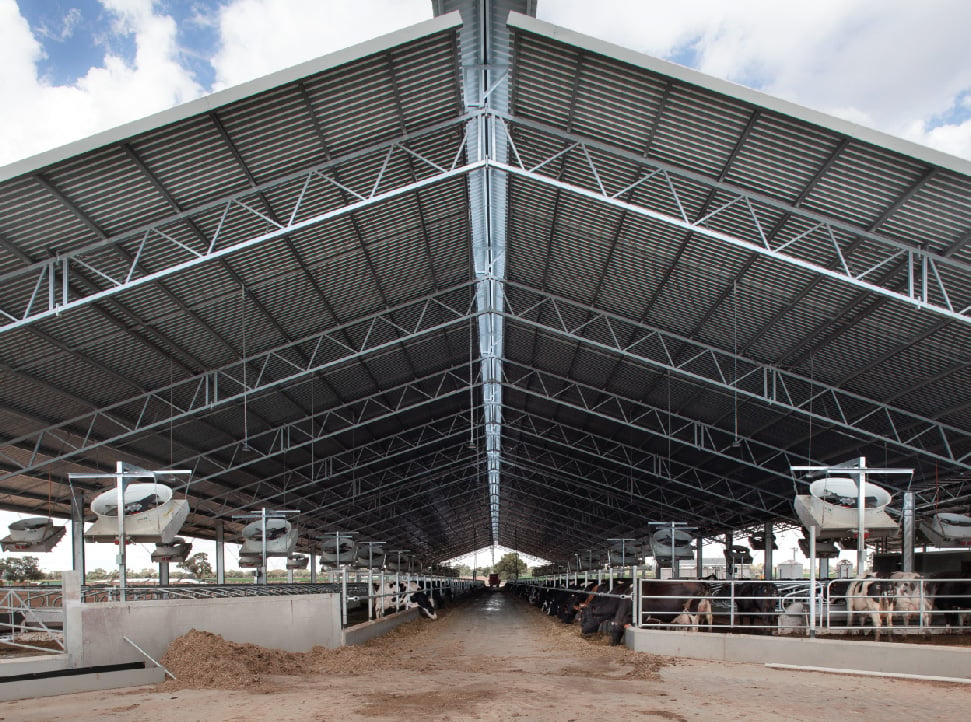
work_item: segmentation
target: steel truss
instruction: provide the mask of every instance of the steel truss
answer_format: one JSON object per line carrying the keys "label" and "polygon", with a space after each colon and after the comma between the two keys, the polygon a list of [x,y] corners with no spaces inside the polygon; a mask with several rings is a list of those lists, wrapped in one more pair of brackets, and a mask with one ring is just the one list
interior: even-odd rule
{"label": "steel truss", "polygon": [[[85,246],[56,254],[53,258],[1,274],[0,285],[7,300],[0,309],[0,333],[13,330],[267,242],[317,226],[328,221],[484,167],[484,162],[465,164],[465,129],[470,117],[462,116],[340,157],[169,216],[131,231],[98,240]],[[272,192],[275,208],[267,207],[266,194]],[[338,180],[344,175],[355,177],[353,183]]]}
{"label": "steel truss", "polygon": [[[516,476],[531,487],[540,489],[553,488],[559,493],[565,493],[583,502],[579,509],[593,515],[592,509],[601,509],[605,512],[600,515],[610,529],[625,532],[646,515],[683,515],[698,523],[719,522],[721,518],[704,517],[690,510],[698,498],[680,494],[674,495],[671,489],[634,479],[629,475],[584,464],[546,448],[521,440],[518,444],[511,444],[505,459],[506,464],[519,472]],[[619,524],[625,517],[631,521],[630,525]]]}
{"label": "steel truss", "polygon": [[535,414],[521,414],[507,425],[510,430],[552,446],[587,456],[595,467],[606,461],[621,469],[626,476],[628,494],[634,494],[636,487],[642,484],[645,477],[655,479],[662,484],[682,487],[695,493],[717,498],[751,510],[762,515],[772,513],[781,505],[787,506],[791,501],[791,495],[784,495],[763,489],[753,484],[740,484],[723,476],[675,459],[645,451],[637,447],[559,422],[543,418]]}
{"label": "steel truss", "polygon": [[971,436],[968,432],[768,364],[764,364],[698,341],[524,286],[507,282],[506,304],[508,322],[530,327],[658,369],[671,372],[702,385],[754,400],[787,412],[793,412],[843,429],[850,435],[889,443],[911,452],[971,470]]}
{"label": "steel truss", "polygon": [[[805,486],[807,482],[792,478],[789,466],[810,463],[808,458],[754,439],[662,409],[554,374],[519,365],[507,359],[505,364],[507,388],[549,402],[634,429],[640,432],[729,461],[743,469],[748,469],[760,483],[772,479],[792,486],[794,495],[800,485]],[[643,473],[716,496],[732,504],[748,507],[763,513],[777,513],[787,517],[792,496],[778,493],[750,482],[741,482],[678,460],[640,450],[557,421],[548,420],[546,429],[537,424],[536,413],[513,419],[506,425],[520,433],[534,434],[542,438]],[[922,508],[931,508],[936,504],[966,500],[971,477],[915,491]]]}
{"label": "steel truss", "polygon": [[[413,487],[426,483],[428,477],[443,474],[455,468],[474,469],[476,459],[464,450],[458,450],[453,446],[402,459],[396,459],[398,463],[369,474],[346,480],[323,475],[317,478],[309,478],[294,474],[302,482],[299,486],[278,492],[274,497],[286,498],[291,503],[309,502],[313,514],[325,513],[331,510],[340,510],[343,522],[351,521],[356,517],[345,512],[349,506],[371,512],[388,504],[400,501],[400,497],[387,496],[389,491],[396,490],[398,486]],[[215,517],[228,517],[241,509],[246,509],[262,503],[262,495],[248,505],[235,509],[221,509]]]}
{"label": "steel truss", "polygon": [[[963,323],[971,323],[971,265],[944,254],[954,239],[927,239],[940,253],[909,245],[871,231],[691,172],[560,129],[491,110],[488,114],[496,136],[510,144],[509,162],[488,161],[491,167],[578,195],[802,269]],[[717,192],[716,206],[697,221],[691,219],[687,211],[693,204],[687,191],[693,187]],[[906,292],[899,291],[895,283],[900,273],[877,279],[880,271],[901,263]],[[577,170],[567,182],[553,175],[561,157]],[[771,237],[767,230],[783,218],[785,224]]]}
{"label": "steel truss", "polygon": [[[470,283],[465,283],[417,300],[408,302],[272,349],[252,354],[228,365],[193,376],[11,440],[4,443],[31,450],[30,460],[25,464],[1,452],[0,459],[13,465],[18,471],[0,474],[0,481],[16,475],[30,473],[56,462],[110,444],[114,444],[152,429],[162,428],[174,421],[191,417],[299,380],[313,374],[333,369],[360,358],[398,347],[409,341],[467,324],[473,315]],[[225,466],[207,455],[207,459],[217,467]]]}
{"label": "steel truss", "polygon": [[[459,440],[468,434],[468,415],[462,411],[416,427],[411,426],[399,433],[387,435],[375,440],[326,457],[309,461],[234,488],[233,493],[254,493],[263,483],[280,490],[260,493],[260,504],[267,503],[327,482],[329,491],[341,498],[352,498],[361,494],[366,481],[356,475],[370,466],[393,460],[403,455],[425,453],[439,445]],[[454,367],[442,373],[424,377],[365,399],[360,399],[327,412],[325,421],[342,420],[342,425],[322,424],[317,417],[291,422],[288,426],[299,427],[298,437],[286,432],[287,443],[267,446],[257,443],[254,447],[264,461],[300,447],[310,447],[317,442],[342,435],[380,420],[388,419],[401,413],[420,409],[430,403],[454,397],[458,393],[467,393],[467,388],[445,383],[449,379],[458,383],[461,368]],[[238,460],[233,466],[208,476],[199,477],[193,483],[218,477],[250,465],[256,460],[233,456]],[[377,416],[372,413],[352,414],[348,409],[374,403],[383,409]],[[406,406],[388,405],[381,398],[389,394],[400,399],[411,398],[413,402]],[[221,509],[218,514],[222,516],[255,507],[251,504],[229,510]],[[431,384],[438,392],[430,395],[425,389]],[[415,402],[423,393],[425,399]],[[276,437],[274,430],[266,435]]]}

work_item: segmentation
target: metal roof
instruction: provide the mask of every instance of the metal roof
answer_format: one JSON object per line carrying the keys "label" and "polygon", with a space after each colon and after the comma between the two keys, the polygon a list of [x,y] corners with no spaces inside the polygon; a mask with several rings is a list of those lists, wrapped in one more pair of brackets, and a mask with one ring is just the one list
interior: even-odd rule
{"label": "metal roof", "polygon": [[298,509],[305,540],[335,530],[356,532],[437,561],[495,542],[556,560],[614,537],[644,537],[648,521],[685,521],[709,536],[770,521],[793,524],[792,496],[804,487],[788,467],[865,456],[873,466],[913,467],[912,487],[921,509],[968,508],[971,467],[971,164],[547,24],[508,10],[536,11],[530,2],[441,2],[431,21],[0,170],[0,507],[68,516],[68,472],[112,469],[117,458],[149,468],[191,468],[189,535],[212,537],[216,520],[237,531],[231,515],[264,507]]}

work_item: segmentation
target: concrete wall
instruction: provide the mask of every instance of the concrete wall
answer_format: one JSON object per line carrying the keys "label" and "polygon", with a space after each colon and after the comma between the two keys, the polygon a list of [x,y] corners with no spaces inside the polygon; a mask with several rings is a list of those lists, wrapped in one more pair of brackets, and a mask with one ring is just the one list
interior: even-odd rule
{"label": "concrete wall", "polygon": [[624,643],[634,651],[691,658],[764,664],[772,663],[904,674],[916,674],[949,677],[971,677],[971,648],[885,642],[825,640],[819,639],[655,630],[627,628]]}
{"label": "concrete wall", "polygon": [[360,644],[387,633],[402,623],[417,619],[420,613],[418,609],[414,608],[365,622],[348,628],[343,631],[344,646]]}
{"label": "concrete wall", "polygon": [[123,639],[127,636],[158,661],[173,640],[192,629],[213,632],[231,641],[293,651],[306,651],[317,645],[333,648],[342,645],[339,595],[335,594],[185,600],[119,602],[84,604],[74,600],[66,602],[66,643],[73,667],[84,667],[145,660],[143,656]]}

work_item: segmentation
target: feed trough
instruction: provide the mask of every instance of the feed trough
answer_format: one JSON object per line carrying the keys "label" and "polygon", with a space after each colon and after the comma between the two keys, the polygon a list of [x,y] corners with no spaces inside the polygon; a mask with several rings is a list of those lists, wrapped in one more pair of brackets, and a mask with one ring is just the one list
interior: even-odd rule
{"label": "feed trough", "polygon": [[920,530],[933,546],[944,548],[953,547],[965,548],[971,546],[971,516],[955,513],[941,512],[932,515],[929,519],[921,520],[920,525]]}
{"label": "feed trough", "polygon": [[[266,532],[265,552],[267,557],[289,557],[293,551],[298,537],[297,529],[289,521],[279,518],[269,518],[265,520]],[[240,552],[241,557],[246,556],[252,556],[261,557],[263,553],[263,528],[264,520],[258,519],[244,526],[242,533],[244,539]]]}
{"label": "feed trough", "polygon": [[[801,522],[807,527],[814,526],[818,528],[817,538],[841,538],[847,536],[847,532],[856,532],[859,525],[859,487],[855,479],[846,477],[828,477],[811,483],[809,495],[797,495],[793,506]],[[875,537],[895,536],[898,532],[898,524],[883,510],[891,501],[892,495],[883,488],[866,481],[863,486],[864,501],[863,527],[868,536]]]}
{"label": "feed trough", "polygon": [[[188,501],[173,498],[172,489],[164,484],[154,483],[131,483],[124,490],[124,531],[127,541],[138,543],[156,543],[169,544],[175,539],[189,512]],[[99,517],[84,534],[85,540],[95,542],[115,542],[119,537],[118,518],[118,489],[112,488],[100,494],[92,501],[91,510]]]}
{"label": "feed trough", "polygon": [[155,563],[180,563],[185,562],[192,548],[192,543],[186,541],[180,537],[176,537],[169,543],[157,543],[155,548],[151,554],[151,561]]}
{"label": "feed trough", "polygon": [[[815,558],[826,559],[837,557],[840,553],[840,549],[837,545],[835,540],[831,539],[816,540]],[[810,557],[810,548],[809,539],[803,538],[798,540],[798,547],[806,557]]]}
{"label": "feed trough", "polygon": [[652,553],[659,565],[663,565],[673,559],[680,560],[693,559],[695,552],[695,548],[692,543],[693,539],[690,533],[679,529],[660,528],[651,535],[650,542]]}
{"label": "feed trough", "polygon": [[3,551],[24,552],[50,552],[65,534],[67,527],[54,525],[53,520],[47,517],[30,517],[15,521],[9,525],[9,534],[0,541]]}

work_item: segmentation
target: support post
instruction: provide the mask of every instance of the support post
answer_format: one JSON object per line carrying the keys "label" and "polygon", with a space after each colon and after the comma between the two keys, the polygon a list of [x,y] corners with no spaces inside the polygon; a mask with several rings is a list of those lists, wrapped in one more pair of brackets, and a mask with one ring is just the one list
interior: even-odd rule
{"label": "support post", "polygon": [[83,491],[75,488],[72,483],[71,487],[71,528],[72,550],[72,570],[80,574],[80,584],[84,585],[85,569],[84,538],[84,508]]}
{"label": "support post", "polygon": [[125,486],[124,465],[122,461],[116,461],[117,506],[118,524],[118,540],[119,552],[117,556],[119,572],[119,601],[126,601],[127,569],[125,524],[124,501]]}
{"label": "support post", "polygon": [[221,585],[225,583],[225,555],[224,532],[224,524],[222,520],[215,521],[215,550],[216,572],[216,583]]}
{"label": "support post", "polygon": [[165,586],[169,585],[169,562],[158,562],[158,570],[159,586]]}
{"label": "support post", "polygon": [[764,559],[763,566],[763,578],[769,580],[773,578],[773,531],[773,524],[770,522],[765,522],[763,529],[763,537],[765,541]]}
{"label": "support post", "polygon": [[902,542],[903,546],[902,571],[907,572],[914,572],[915,524],[915,493],[911,491],[907,491],[903,493],[902,508]]}
{"label": "support post", "polygon": [[864,575],[866,562],[865,541],[865,493],[867,476],[865,471],[866,467],[866,457],[860,457],[859,460],[857,476],[858,482],[858,493],[857,560],[856,575],[858,578]]}
{"label": "support post", "polygon": [[703,571],[703,563],[704,559],[703,554],[703,536],[697,537],[695,554],[696,558],[696,578],[700,579],[704,576]]}
{"label": "support post", "polygon": [[734,536],[732,530],[725,533],[725,548],[726,552],[725,556],[726,564],[726,579],[731,580],[734,578],[734,563],[733,546]]}
{"label": "support post", "polygon": [[816,544],[817,528],[814,524],[809,527],[810,557],[810,579],[809,612],[808,631],[811,638],[816,637],[816,585],[817,581],[816,572]]}
{"label": "support post", "polygon": [[267,516],[266,509],[264,506],[261,510],[262,538],[261,539],[261,565],[257,572],[257,584],[267,584]]}
{"label": "support post", "polygon": [[314,584],[317,583],[317,558],[315,547],[312,547],[309,555],[310,577],[310,583]]}

